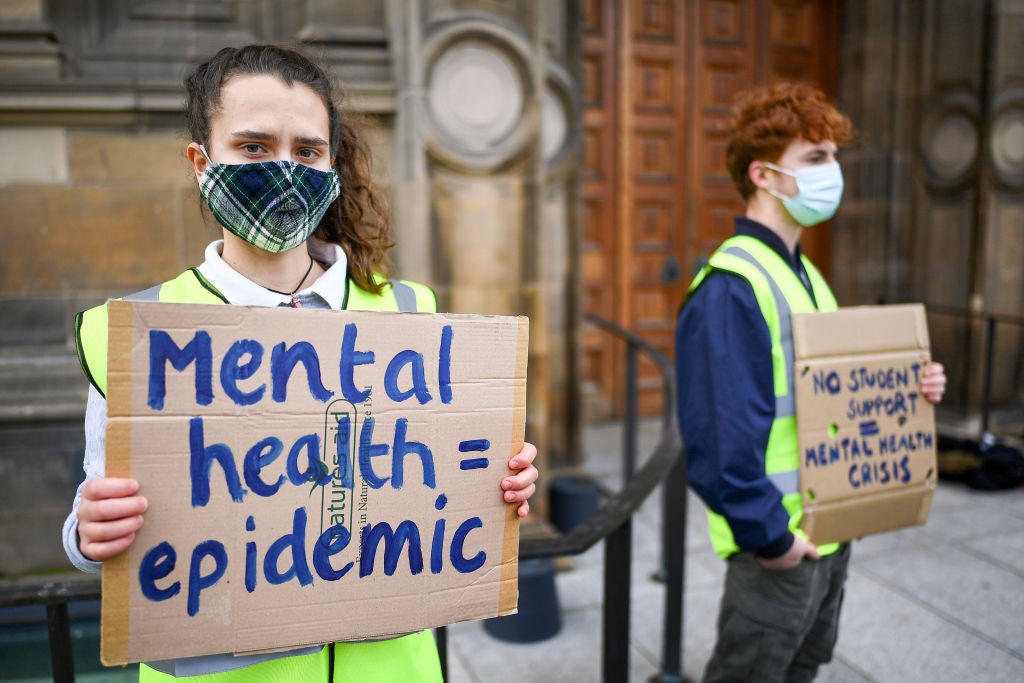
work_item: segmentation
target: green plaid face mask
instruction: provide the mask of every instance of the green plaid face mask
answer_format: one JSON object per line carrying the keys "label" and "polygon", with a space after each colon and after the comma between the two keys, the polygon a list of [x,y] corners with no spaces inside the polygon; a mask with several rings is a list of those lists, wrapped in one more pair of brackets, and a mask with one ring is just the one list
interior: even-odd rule
{"label": "green plaid face mask", "polygon": [[325,172],[291,161],[278,161],[242,164],[224,164],[210,161],[200,180],[200,191],[217,221],[233,234],[261,249],[275,253],[284,252],[305,242],[316,229],[330,205],[340,194],[340,183],[335,169]]}

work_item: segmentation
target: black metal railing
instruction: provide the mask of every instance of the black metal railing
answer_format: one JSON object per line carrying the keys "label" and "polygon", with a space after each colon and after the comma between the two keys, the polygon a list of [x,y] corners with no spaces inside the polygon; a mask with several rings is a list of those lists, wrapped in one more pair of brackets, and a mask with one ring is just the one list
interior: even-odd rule
{"label": "black metal railing", "polygon": [[55,683],[73,683],[75,676],[70,623],[68,612],[69,603],[78,601],[99,600],[101,583],[99,575],[86,575],[82,574],[52,578],[25,579],[0,582],[0,608],[32,606],[45,606],[46,610],[52,675]]}
{"label": "black metal railing", "polygon": [[[661,577],[666,581],[661,671],[652,680],[661,683],[682,682],[682,661],[684,558],[686,519],[686,479],[683,449],[676,427],[672,367],[664,355],[641,338],[601,318],[586,315],[587,322],[623,339],[627,345],[626,360],[623,460],[624,485],[619,492],[607,498],[595,513],[567,533],[546,538],[522,540],[519,555],[522,560],[579,555],[604,539],[605,561],[602,637],[602,679],[608,682],[629,680],[629,663],[632,539],[632,517],[658,484],[663,484],[663,537]],[[73,682],[75,677],[67,603],[100,598],[100,577],[83,575],[69,578],[0,582],[0,608],[37,605],[46,606],[53,677],[57,683]],[[660,440],[637,472],[638,358],[641,351],[659,369],[663,395]],[[437,629],[438,644],[445,676],[447,659],[447,629]]]}

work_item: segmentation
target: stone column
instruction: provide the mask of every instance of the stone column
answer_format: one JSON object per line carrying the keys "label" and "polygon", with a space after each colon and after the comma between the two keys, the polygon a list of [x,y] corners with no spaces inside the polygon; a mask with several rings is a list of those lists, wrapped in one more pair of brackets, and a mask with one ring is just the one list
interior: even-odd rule
{"label": "stone column", "polygon": [[528,437],[540,447],[543,457],[570,458],[575,450],[575,378],[570,334],[574,327],[574,253],[577,85],[564,65],[574,57],[567,13],[572,4],[520,0],[504,3],[394,1],[389,4],[389,26],[395,66],[397,103],[396,156],[394,161],[396,258],[401,276],[421,279],[435,287],[443,311],[530,316],[531,331],[528,379]]}

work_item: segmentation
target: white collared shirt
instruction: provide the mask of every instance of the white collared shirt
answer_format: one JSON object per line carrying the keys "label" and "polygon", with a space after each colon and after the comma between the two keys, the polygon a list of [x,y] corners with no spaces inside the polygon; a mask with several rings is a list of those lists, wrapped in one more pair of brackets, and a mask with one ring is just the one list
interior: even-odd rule
{"label": "white collared shirt", "polygon": [[[253,282],[234,269],[222,259],[223,240],[217,240],[206,247],[205,260],[197,269],[232,305],[268,306],[290,305],[291,297],[271,291]],[[340,246],[311,237],[306,243],[309,254],[326,268],[326,272],[318,278],[308,287],[295,293],[305,307],[341,310],[347,286],[347,256]]]}

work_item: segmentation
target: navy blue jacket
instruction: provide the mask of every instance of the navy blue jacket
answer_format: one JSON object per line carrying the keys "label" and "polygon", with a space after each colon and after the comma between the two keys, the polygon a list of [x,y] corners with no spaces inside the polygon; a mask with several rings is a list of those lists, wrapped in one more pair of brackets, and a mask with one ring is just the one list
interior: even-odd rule
{"label": "navy blue jacket", "polygon": [[[725,517],[741,550],[750,550],[768,559],[783,555],[791,546],[794,538],[788,528],[789,515],[781,504],[782,495],[765,475],[765,452],[774,416],[775,398],[769,329],[749,283],[739,275],[713,270],[685,302],[677,321],[675,347],[679,423],[686,448],[689,484],[711,510]],[[735,234],[755,237],[779,253],[811,291],[810,281],[800,261],[800,248],[791,254],[780,237],[764,225],[744,217],[735,217]]]}

